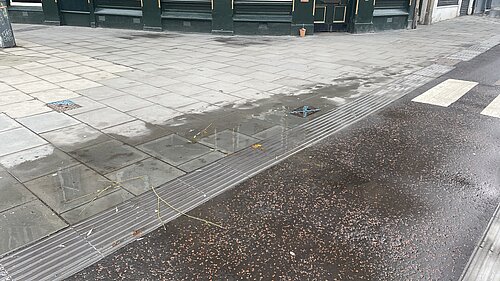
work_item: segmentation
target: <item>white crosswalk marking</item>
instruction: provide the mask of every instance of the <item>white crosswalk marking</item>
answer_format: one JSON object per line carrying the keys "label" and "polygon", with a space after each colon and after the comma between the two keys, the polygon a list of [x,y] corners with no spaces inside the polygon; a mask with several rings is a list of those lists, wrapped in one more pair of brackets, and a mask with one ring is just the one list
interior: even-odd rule
{"label": "white crosswalk marking", "polygon": [[499,95],[481,112],[481,114],[494,117],[500,118],[500,95]]}
{"label": "white crosswalk marking", "polygon": [[420,95],[411,100],[411,101],[446,107],[450,105],[455,102],[478,84],[477,82],[466,81],[462,80],[449,79],[437,85]]}

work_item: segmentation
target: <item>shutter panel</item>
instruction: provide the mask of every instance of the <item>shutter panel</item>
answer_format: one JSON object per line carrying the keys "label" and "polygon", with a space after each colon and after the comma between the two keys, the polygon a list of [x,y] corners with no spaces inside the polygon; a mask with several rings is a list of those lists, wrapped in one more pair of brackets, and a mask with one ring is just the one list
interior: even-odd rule
{"label": "shutter panel", "polygon": [[438,7],[441,6],[447,6],[454,5],[458,5],[458,0],[438,0]]}
{"label": "shutter panel", "polygon": [[408,0],[375,0],[375,8],[388,9],[407,9],[408,5]]}

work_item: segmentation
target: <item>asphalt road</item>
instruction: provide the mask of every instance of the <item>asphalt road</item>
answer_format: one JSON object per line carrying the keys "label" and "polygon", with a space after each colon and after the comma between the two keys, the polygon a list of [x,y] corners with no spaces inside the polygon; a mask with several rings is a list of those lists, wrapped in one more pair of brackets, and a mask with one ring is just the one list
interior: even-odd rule
{"label": "asphalt road", "polygon": [[[500,200],[500,119],[481,115],[481,111],[500,93],[500,86],[494,86],[500,79],[500,45],[470,62],[462,63],[455,71],[434,81],[376,113],[256,176],[189,213],[222,224],[221,229],[182,217],[151,233],[67,280],[457,280]],[[481,83],[447,108],[412,102],[412,98],[449,78],[475,81]]]}

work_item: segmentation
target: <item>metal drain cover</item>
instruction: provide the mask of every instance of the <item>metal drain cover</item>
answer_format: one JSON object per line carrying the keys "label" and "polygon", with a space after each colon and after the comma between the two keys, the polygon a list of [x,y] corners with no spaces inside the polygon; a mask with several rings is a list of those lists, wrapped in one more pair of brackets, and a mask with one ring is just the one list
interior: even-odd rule
{"label": "metal drain cover", "polygon": [[48,103],[46,105],[54,110],[58,112],[62,112],[67,111],[73,109],[80,108],[81,106],[77,104],[70,100],[62,100],[60,101],[59,101]]}
{"label": "metal drain cover", "polygon": [[290,114],[304,118],[317,112],[321,109],[306,105],[298,108],[297,108],[290,112]]}

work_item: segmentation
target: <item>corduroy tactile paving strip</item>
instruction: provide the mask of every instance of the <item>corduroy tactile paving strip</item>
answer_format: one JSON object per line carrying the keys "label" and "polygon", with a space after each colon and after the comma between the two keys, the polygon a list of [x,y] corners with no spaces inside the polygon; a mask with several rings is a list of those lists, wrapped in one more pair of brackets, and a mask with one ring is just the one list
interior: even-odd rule
{"label": "corduroy tactile paving strip", "polygon": [[[434,64],[389,84],[385,87],[332,110],[308,122],[262,141],[258,149],[251,147],[246,148],[204,167],[200,170],[187,174],[156,189],[159,195],[181,212],[187,212],[225,191],[311,145],[360,120],[432,80],[450,71],[453,67]],[[150,191],[84,221],[34,243],[24,248],[7,254],[0,259],[0,281],[21,280],[51,281],[63,279],[81,270],[129,243],[161,226],[157,211],[157,196]],[[474,54],[480,48],[485,51],[500,43],[500,35],[471,47],[468,54]],[[162,222],[170,222],[181,214],[176,210],[163,208],[160,215]],[[455,56],[468,60],[470,56],[466,56],[462,53]]]}
{"label": "corduroy tactile paving strip", "polygon": [[461,277],[460,281],[492,280],[490,281],[500,280],[500,204],[499,204],[479,244],[475,249]]}

